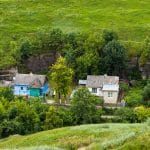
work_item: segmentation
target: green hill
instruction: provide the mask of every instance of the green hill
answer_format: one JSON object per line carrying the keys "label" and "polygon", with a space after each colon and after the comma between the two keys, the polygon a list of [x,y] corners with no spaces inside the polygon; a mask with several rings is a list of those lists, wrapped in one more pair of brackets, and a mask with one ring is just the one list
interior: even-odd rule
{"label": "green hill", "polygon": [[128,150],[130,147],[130,150],[136,150],[140,149],[144,150],[148,149],[149,146],[150,148],[150,127],[146,124],[94,124],[96,125],[90,124],[92,125],[85,125],[70,127],[62,128],[46,131],[41,132],[34,134],[26,136],[15,135],[5,139],[0,140],[0,149],[5,149],[3,148],[12,149],[23,149],[21,150],[30,149],[42,150],[59,149],[77,149],[79,148],[80,150],[89,149],[99,150],[100,149],[115,149],[122,150],[120,149]]}
{"label": "green hill", "polygon": [[69,0],[71,1],[65,0],[21,0],[23,1],[15,0],[0,0],[0,47],[6,44],[6,41],[11,41],[20,39],[22,37],[28,36],[32,36],[35,32],[42,31],[47,31],[53,28],[59,28],[66,32],[77,32],[79,31],[83,32],[87,32],[100,31],[104,29],[112,29],[117,31],[122,40],[141,41],[148,35],[150,34],[150,0],[87,0]]}

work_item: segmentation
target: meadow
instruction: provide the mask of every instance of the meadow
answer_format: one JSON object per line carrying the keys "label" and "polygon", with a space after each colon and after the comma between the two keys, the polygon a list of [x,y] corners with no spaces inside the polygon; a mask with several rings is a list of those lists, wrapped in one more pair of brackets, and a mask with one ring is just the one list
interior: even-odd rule
{"label": "meadow", "polygon": [[111,149],[119,150],[123,149],[126,150],[130,149],[131,150],[140,149],[144,150],[148,149],[149,146],[150,148],[150,127],[146,123],[142,124],[114,124],[108,123],[106,124],[98,124],[84,125],[69,127],[55,129],[41,132],[25,136],[16,135],[0,140],[0,149],[14,149],[12,150],[18,149],[22,149],[36,150],[40,149],[41,150],[60,149],[76,149],[83,150],[85,149],[90,150]]}
{"label": "meadow", "polygon": [[46,31],[46,32],[54,28],[59,28],[65,32],[100,32],[105,29],[113,30],[117,32],[121,39],[121,40],[126,41],[141,42],[146,36],[150,34],[150,1],[148,0],[101,0],[67,0],[6,0],[0,0],[0,47],[6,46],[6,43],[12,41],[17,41],[22,38],[28,37],[38,32]]}

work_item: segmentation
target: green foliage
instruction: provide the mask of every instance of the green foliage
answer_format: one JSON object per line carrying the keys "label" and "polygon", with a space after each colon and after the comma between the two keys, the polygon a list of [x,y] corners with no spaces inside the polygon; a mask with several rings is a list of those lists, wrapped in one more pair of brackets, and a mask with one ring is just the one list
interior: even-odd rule
{"label": "green foliage", "polygon": [[149,62],[150,60],[150,37],[147,37],[145,40],[143,45],[141,54],[140,59],[140,64],[143,65],[147,62]]}
{"label": "green foliage", "polygon": [[63,125],[63,121],[59,116],[58,112],[57,111],[54,107],[50,106],[52,107],[49,107],[48,111],[46,113],[45,128],[45,129],[49,130],[47,129],[52,129],[58,127],[62,127]]}
{"label": "green foliage", "polygon": [[76,74],[78,74],[78,78],[82,79],[86,78],[88,74],[98,74],[99,72],[98,68],[99,64],[99,59],[100,59],[97,53],[90,51],[87,52],[83,55],[79,57],[78,57],[76,61],[77,61],[77,65],[78,67],[76,69]]}
{"label": "green foliage", "polygon": [[63,120],[63,126],[69,126],[74,125],[74,118],[73,114],[70,110],[70,108],[68,108],[60,107],[58,110],[60,118]]}
{"label": "green foliage", "polygon": [[14,95],[12,89],[8,87],[4,88],[5,87],[0,87],[0,102],[2,97],[3,97],[10,101],[12,101],[14,99]]}
{"label": "green foliage", "polygon": [[125,100],[127,104],[127,106],[133,107],[138,106],[142,104],[142,97],[143,99],[142,94],[142,88],[132,88],[128,93],[126,97],[125,96]]}
{"label": "green foliage", "polygon": [[50,76],[49,78],[50,80],[53,84],[59,99],[65,97],[65,99],[69,91],[70,87],[72,83],[73,74],[73,70],[66,65],[66,62],[64,58],[60,57],[61,58],[58,58],[57,62],[51,67],[50,72]]}
{"label": "green foliage", "polygon": [[110,42],[114,40],[118,40],[118,35],[115,33],[117,32],[104,30],[102,35],[103,41],[104,39],[104,44],[108,44]]}
{"label": "green foliage", "polygon": [[[39,31],[46,30],[46,31],[50,29],[55,27],[60,28],[64,31],[69,32],[77,32],[82,31],[87,32],[91,31],[92,32],[99,30],[108,29],[117,30],[121,39],[126,41],[127,39],[135,42],[143,40],[144,37],[149,34],[149,21],[148,17],[149,11],[149,1],[145,0],[141,1],[134,0],[130,1],[129,0],[125,1],[116,0],[116,1],[111,0],[101,1],[97,0],[93,1],[91,0],[87,4],[85,0],[81,1],[75,1],[75,0],[67,2],[68,1],[54,1],[49,4],[46,0],[44,4],[42,0],[36,1],[25,1],[22,5],[16,0],[11,1],[7,1],[1,0],[1,16],[2,20],[0,45],[4,45],[5,41],[12,40],[17,40],[21,37],[25,36],[26,37],[31,37],[35,33]],[[103,13],[100,11],[103,10]],[[18,18],[22,18],[21,20]]]}
{"label": "green foliage", "polygon": [[104,74],[106,73],[110,75],[120,75],[120,76],[122,75],[124,70],[126,69],[127,57],[126,49],[119,43],[119,41],[114,40],[109,42],[107,42],[109,43],[105,45],[102,51],[101,62],[101,69]]}
{"label": "green foliage", "polygon": [[145,122],[150,116],[150,109],[148,108],[143,107],[145,106],[138,106],[140,107],[131,108],[125,107],[127,108],[121,108],[116,110],[115,113],[119,118],[118,117],[118,121],[125,122],[133,123],[138,122]]}
{"label": "green foliage", "polygon": [[119,108],[121,109],[118,109],[115,111],[115,115],[119,117],[118,120],[119,118],[118,122],[120,119],[121,122],[125,122],[132,123],[137,122],[137,118],[134,112],[134,109],[130,108]]}
{"label": "green foliage", "polygon": [[128,84],[124,82],[120,82],[119,85],[121,91],[125,92],[125,93],[129,91],[129,85]]}
{"label": "green foliage", "polygon": [[141,107],[136,107],[134,110],[135,115],[137,116],[138,122],[142,122],[146,121],[146,119],[150,117],[150,108],[146,108],[143,106],[139,106]]}
{"label": "green foliage", "polygon": [[78,89],[74,94],[71,104],[71,109],[75,117],[75,120],[76,124],[95,123],[93,122],[99,120],[100,120],[100,116],[102,112],[101,110],[97,110],[96,105],[100,103],[100,101],[99,97],[92,95],[87,88],[82,87]]}
{"label": "green foliage", "polygon": [[[106,29],[117,32],[121,40],[125,43],[130,42],[131,48],[130,49],[137,52],[143,40],[149,33],[149,21],[148,17],[149,11],[149,1],[146,0],[137,2],[136,0],[128,1],[130,0],[124,1],[116,0],[115,2],[112,0],[101,1],[95,0],[96,1],[90,0],[87,4],[85,0],[81,1],[55,1],[50,4],[50,6],[48,2],[44,2],[40,0],[36,1],[27,1],[21,4],[16,0],[11,1],[7,1],[1,0],[1,31],[0,38],[1,36],[0,45],[0,68],[7,67],[17,64],[14,55],[12,48],[8,52],[8,48],[5,48],[9,42],[14,42],[18,44],[21,39],[26,39],[30,40],[36,38],[37,34],[46,33],[46,38],[42,38],[35,42],[34,48],[34,54],[40,53],[51,50],[60,50],[63,44],[63,37],[61,32],[56,29],[52,32],[48,32],[54,28],[60,28],[63,32],[68,33],[77,32],[86,33],[102,33],[103,30]],[[109,41],[114,35],[112,31],[105,39]],[[107,31],[106,33],[103,35],[107,35]],[[103,10],[103,13],[100,11]],[[134,50],[132,47],[135,47]],[[18,18],[22,18],[21,20]],[[70,41],[72,40],[70,37]],[[35,46],[36,44],[39,46]]]}
{"label": "green foliage", "polygon": [[21,150],[40,150],[49,150],[50,148],[55,150],[56,149],[51,146],[57,147],[60,149],[69,149],[73,148],[78,149],[85,148],[93,150],[100,150],[105,148],[107,149],[126,150],[133,149],[140,150],[144,148],[144,149],[148,149],[150,145],[150,140],[149,142],[150,134],[150,127],[146,124],[140,123],[142,124],[122,124],[124,123],[119,124],[115,123],[116,124],[108,123],[106,124],[96,124],[84,125],[68,127],[51,130],[37,133],[32,135],[24,136],[17,135],[9,137],[5,139],[0,140],[0,149],[4,149],[8,148],[16,150],[18,149]]}
{"label": "green foliage", "polygon": [[20,49],[20,56],[21,60],[25,60],[29,58],[32,54],[32,50],[31,43],[28,42],[30,41],[26,41],[22,43]]}
{"label": "green foliage", "polygon": [[143,95],[143,100],[145,104],[146,102],[146,104],[150,105],[150,81],[144,88]]}

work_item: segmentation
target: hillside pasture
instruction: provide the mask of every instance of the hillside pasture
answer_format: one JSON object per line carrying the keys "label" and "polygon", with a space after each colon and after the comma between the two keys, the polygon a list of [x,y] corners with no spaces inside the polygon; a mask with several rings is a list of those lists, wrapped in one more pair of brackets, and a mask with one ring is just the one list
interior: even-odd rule
{"label": "hillside pasture", "polygon": [[83,125],[71,127],[61,128],[56,129],[47,131],[40,132],[35,134],[24,136],[16,135],[0,140],[0,149],[18,149],[16,148],[23,149],[33,149],[31,150],[38,149],[44,149],[48,150],[53,148],[58,149],[95,149],[93,150],[98,149],[96,150],[103,149],[119,149],[117,150],[126,149],[139,149],[142,147],[143,150],[148,148],[149,146],[150,148],[150,127],[146,124],[92,124],[90,125]]}

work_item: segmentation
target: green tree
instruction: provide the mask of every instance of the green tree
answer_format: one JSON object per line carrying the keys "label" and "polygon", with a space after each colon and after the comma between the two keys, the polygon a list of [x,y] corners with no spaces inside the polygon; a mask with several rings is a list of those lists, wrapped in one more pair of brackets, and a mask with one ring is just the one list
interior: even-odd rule
{"label": "green tree", "polygon": [[3,97],[7,99],[8,101],[12,101],[14,99],[14,95],[12,89],[8,87],[0,87],[0,98]]}
{"label": "green tree", "polygon": [[49,130],[47,129],[52,129],[58,127],[62,127],[63,125],[63,121],[59,116],[59,114],[55,108],[51,106],[51,108],[50,106],[48,112],[46,112],[45,128],[45,129]]}
{"label": "green tree", "polygon": [[100,98],[96,96],[91,94],[87,88],[82,87],[78,89],[74,94],[71,104],[71,109],[75,117],[75,122],[76,124],[91,123],[98,122],[100,121],[101,111],[97,110],[96,105],[100,103],[101,102]]}
{"label": "green tree", "polygon": [[28,42],[30,41],[26,41],[22,43],[20,49],[20,57],[22,61],[28,59],[32,54],[32,47],[31,43]]}
{"label": "green tree", "polygon": [[50,80],[53,84],[59,99],[64,97],[65,99],[69,91],[70,87],[72,83],[73,74],[73,70],[66,65],[66,62],[64,58],[60,57],[61,58],[58,58],[55,64],[51,67],[50,72]]}
{"label": "green tree", "polygon": [[140,58],[140,64],[143,65],[147,62],[150,61],[150,37],[147,37],[144,42],[141,55]]}
{"label": "green tree", "polygon": [[125,97],[125,100],[127,104],[129,107],[133,107],[141,105],[142,101],[142,92],[141,88],[132,88]]}
{"label": "green tree", "polygon": [[16,121],[20,123],[20,134],[27,134],[32,133],[38,131],[39,131],[39,124],[40,122],[38,114],[34,111],[34,110],[27,102],[23,101],[16,101],[15,104],[17,108]]}
{"label": "green tree", "polygon": [[118,40],[118,34],[117,36],[116,32],[112,31],[104,30],[102,36],[103,41],[104,39],[104,44],[108,44],[110,42],[114,40]]}
{"label": "green tree", "polygon": [[120,75],[120,76],[122,75],[124,70],[126,69],[127,57],[126,49],[119,43],[119,41],[114,40],[109,42],[108,42],[107,46],[106,44],[102,51],[101,62],[101,67],[102,73],[106,73],[110,75]]}
{"label": "green tree", "polygon": [[88,76],[87,75],[93,74],[97,75],[95,74],[99,74],[99,58],[98,53],[90,51],[86,51],[88,52],[85,52],[85,54],[81,56],[76,59],[77,63],[76,73],[78,74],[78,78],[80,79],[84,79]]}

